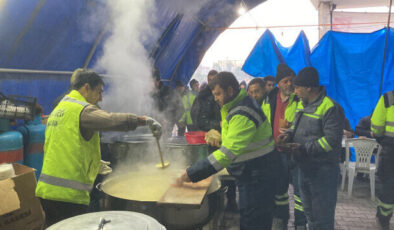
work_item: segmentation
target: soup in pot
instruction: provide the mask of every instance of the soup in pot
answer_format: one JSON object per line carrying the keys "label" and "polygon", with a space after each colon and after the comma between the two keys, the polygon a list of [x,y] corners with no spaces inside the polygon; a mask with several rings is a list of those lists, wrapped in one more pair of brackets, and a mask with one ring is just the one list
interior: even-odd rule
{"label": "soup in pot", "polygon": [[155,202],[159,200],[164,194],[167,190],[170,185],[175,183],[176,178],[181,175],[182,171],[178,169],[178,170],[169,168],[165,169],[156,169],[149,171],[134,171],[125,173],[121,176],[115,177],[106,181],[102,185],[102,190],[109,195],[115,197],[129,200],[144,201],[148,201]]}

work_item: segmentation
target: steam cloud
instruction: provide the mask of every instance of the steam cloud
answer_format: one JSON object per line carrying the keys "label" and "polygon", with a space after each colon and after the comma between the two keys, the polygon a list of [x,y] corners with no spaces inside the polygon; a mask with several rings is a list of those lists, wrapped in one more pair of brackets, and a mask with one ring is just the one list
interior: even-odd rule
{"label": "steam cloud", "polygon": [[[151,94],[154,88],[154,84],[151,77],[153,66],[153,61],[148,57],[151,50],[147,50],[145,44],[155,44],[163,31],[157,31],[154,26],[161,22],[155,16],[158,10],[168,10],[177,12],[184,15],[183,20],[196,20],[195,16],[199,12],[201,8],[208,0],[195,1],[191,0],[165,0],[166,9],[157,9],[155,3],[162,0],[115,0],[117,1],[106,0],[103,8],[109,13],[110,20],[105,24],[110,36],[104,39],[103,56],[98,60],[94,69],[101,73],[105,73],[109,77],[105,80],[109,83],[110,87],[105,90],[101,106],[106,110],[112,112],[131,112],[140,115],[149,115],[159,120],[161,116],[155,109]],[[149,148],[141,150],[151,156],[150,162],[159,162],[157,146],[154,142]],[[183,155],[179,154],[171,161],[172,168],[181,163],[183,169],[185,160]],[[92,16],[92,23],[102,20],[98,14]],[[134,161],[135,154],[130,154],[130,160]],[[126,164],[125,168],[129,169],[130,165]],[[164,157],[169,157],[166,153]],[[129,133],[132,135],[135,131]],[[102,13],[100,9],[98,13]]]}
{"label": "steam cloud", "polygon": [[147,52],[143,45],[149,39],[156,38],[159,34],[152,28],[155,18],[151,16],[154,15],[154,0],[123,0],[111,1],[107,0],[106,5],[109,9],[110,17],[110,22],[108,22],[107,27],[112,34],[105,40],[103,55],[98,62],[96,68],[101,72],[107,73],[110,77],[110,88],[103,98],[102,107],[110,111],[123,112],[133,112],[139,114],[146,112],[146,105],[150,105],[149,94],[153,88],[153,84],[151,76],[152,65]]}
{"label": "steam cloud", "polygon": [[[121,0],[113,1],[107,0],[105,3],[105,8],[109,9],[110,21],[106,23],[111,35],[105,41],[103,55],[98,61],[95,67],[99,72],[104,72],[109,75],[110,87],[105,93],[103,98],[102,107],[107,110],[117,112],[131,112],[139,114],[158,114],[152,111],[153,107],[153,103],[150,96],[154,86],[151,76],[153,63],[149,58],[149,51],[144,46],[144,44],[153,43],[159,39],[161,31],[156,31],[153,25],[157,22],[156,13],[155,0]],[[197,1],[189,0],[184,1],[174,0],[166,0],[166,6],[169,9],[184,15],[184,20],[193,20],[195,16],[201,8],[208,0]],[[100,20],[98,15],[93,17],[96,21]]]}

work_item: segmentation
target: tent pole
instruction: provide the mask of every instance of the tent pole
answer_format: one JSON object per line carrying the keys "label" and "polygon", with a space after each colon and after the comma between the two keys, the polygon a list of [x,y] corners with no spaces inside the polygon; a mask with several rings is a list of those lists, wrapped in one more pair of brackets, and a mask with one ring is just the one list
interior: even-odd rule
{"label": "tent pole", "polygon": [[97,48],[97,47],[101,41],[106,31],[107,31],[108,24],[107,22],[99,33],[92,48],[91,49],[84,63],[83,68],[87,68],[90,63],[91,60]]}
{"label": "tent pole", "polygon": [[387,51],[388,37],[390,30],[390,20],[391,16],[392,0],[390,0],[389,10],[388,19],[386,30],[385,42],[384,49],[383,61],[381,75],[379,91],[379,97],[382,93],[383,81],[384,76],[385,60]]}

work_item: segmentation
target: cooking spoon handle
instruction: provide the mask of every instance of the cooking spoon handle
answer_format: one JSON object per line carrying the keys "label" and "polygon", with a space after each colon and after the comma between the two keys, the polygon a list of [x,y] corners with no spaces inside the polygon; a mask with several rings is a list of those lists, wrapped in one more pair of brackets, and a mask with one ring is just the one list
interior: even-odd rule
{"label": "cooking spoon handle", "polygon": [[165,167],[164,163],[161,149],[160,145],[159,140],[160,139],[156,138],[156,141],[159,152],[161,162],[163,169]]}

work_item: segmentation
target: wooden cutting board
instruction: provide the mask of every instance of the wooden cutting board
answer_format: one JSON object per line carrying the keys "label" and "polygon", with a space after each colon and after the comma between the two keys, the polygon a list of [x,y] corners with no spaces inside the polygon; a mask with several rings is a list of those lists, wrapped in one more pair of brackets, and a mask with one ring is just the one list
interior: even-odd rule
{"label": "wooden cutting board", "polygon": [[184,207],[186,206],[190,208],[198,208],[200,207],[210,185],[212,180],[212,176],[196,183],[184,183],[183,186],[179,186],[171,185],[157,203],[161,205],[181,206]]}

